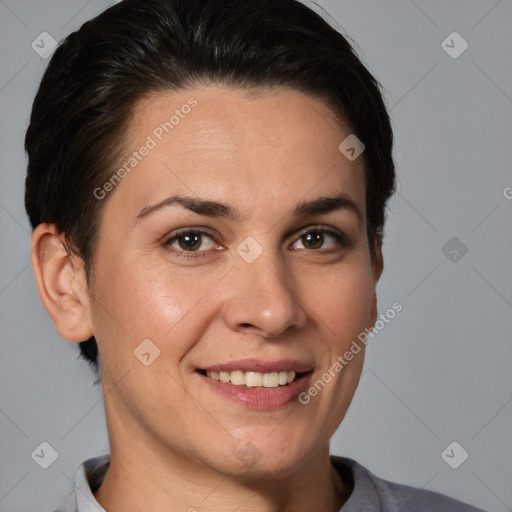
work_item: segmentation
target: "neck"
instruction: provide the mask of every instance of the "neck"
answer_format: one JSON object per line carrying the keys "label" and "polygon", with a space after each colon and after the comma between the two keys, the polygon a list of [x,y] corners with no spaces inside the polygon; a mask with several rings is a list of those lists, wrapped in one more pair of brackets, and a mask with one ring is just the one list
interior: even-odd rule
{"label": "neck", "polygon": [[352,490],[348,482],[343,482],[330,463],[328,446],[323,448],[286,478],[277,478],[270,474],[260,475],[253,479],[240,479],[234,474],[224,474],[197,462],[173,454],[164,458],[158,456],[151,450],[143,451],[135,450],[132,444],[132,450],[123,451],[112,445],[110,466],[104,481],[95,496],[101,506],[110,512],[127,512],[145,510],[149,512],[159,510],[196,512],[202,510],[229,511],[242,509],[253,512],[289,512],[298,510],[338,512],[348,498]]}

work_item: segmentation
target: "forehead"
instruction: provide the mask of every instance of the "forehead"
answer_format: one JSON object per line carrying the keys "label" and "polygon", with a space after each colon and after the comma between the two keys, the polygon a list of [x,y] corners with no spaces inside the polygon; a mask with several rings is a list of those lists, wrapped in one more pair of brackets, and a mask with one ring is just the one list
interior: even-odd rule
{"label": "forehead", "polygon": [[348,193],[364,212],[364,166],[363,157],[351,162],[339,151],[339,145],[350,133],[350,128],[341,124],[328,106],[316,98],[288,88],[280,88],[270,92],[251,93],[224,87],[205,87],[174,92],[153,94],[136,105],[127,133],[125,163],[129,157],[137,159],[136,164],[116,189],[112,202],[127,210],[134,204],[145,206],[173,193],[184,193],[214,200],[229,198],[241,205],[240,209],[254,207],[263,204],[276,214],[279,206],[284,208],[300,199],[341,192]]}
{"label": "forehead", "polygon": [[[244,149],[243,142],[250,143],[253,137],[257,136],[260,143],[279,145],[302,141],[309,142],[304,149],[322,139],[325,146],[333,144],[337,149],[341,133],[350,133],[350,128],[337,118],[331,108],[317,98],[287,87],[281,87],[270,90],[258,89],[243,90],[219,86],[206,87],[165,93],[153,93],[137,103],[134,109],[129,130],[129,140],[136,145],[138,137],[145,134],[151,134],[165,145],[171,146],[174,139],[178,138],[182,150],[200,150],[206,147],[231,150]],[[302,148],[296,147],[297,152]]]}

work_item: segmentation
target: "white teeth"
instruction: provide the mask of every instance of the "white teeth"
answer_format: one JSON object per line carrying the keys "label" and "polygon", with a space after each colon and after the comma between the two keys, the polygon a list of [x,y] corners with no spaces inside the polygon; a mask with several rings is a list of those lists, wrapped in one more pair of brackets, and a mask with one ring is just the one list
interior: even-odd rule
{"label": "white teeth", "polygon": [[206,371],[206,375],[214,380],[219,380],[225,383],[231,382],[231,384],[239,386],[256,387],[274,388],[292,383],[296,377],[296,371],[278,371],[265,373],[249,371],[245,372],[240,370],[230,372],[224,371]]}
{"label": "white teeth", "polygon": [[267,373],[263,374],[263,387],[278,387],[279,385],[279,373],[277,372],[273,372],[271,373]]}
{"label": "white teeth", "polygon": [[231,374],[231,378],[230,380],[232,384],[237,385],[245,385],[245,372],[241,371],[232,371]]}
{"label": "white teeth", "polygon": [[258,372],[245,372],[245,385],[248,387],[259,387],[263,386],[263,374],[262,374]]}

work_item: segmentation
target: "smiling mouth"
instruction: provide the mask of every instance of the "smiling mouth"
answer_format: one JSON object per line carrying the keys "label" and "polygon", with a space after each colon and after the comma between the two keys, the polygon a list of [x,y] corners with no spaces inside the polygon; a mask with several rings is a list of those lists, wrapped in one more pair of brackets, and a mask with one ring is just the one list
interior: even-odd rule
{"label": "smiling mouth", "polygon": [[199,370],[201,374],[211,379],[225,383],[229,383],[236,386],[270,388],[275,388],[289,385],[296,380],[300,378],[303,374],[295,371],[279,371],[264,373],[252,371],[244,371],[240,370],[230,371],[221,371]]}

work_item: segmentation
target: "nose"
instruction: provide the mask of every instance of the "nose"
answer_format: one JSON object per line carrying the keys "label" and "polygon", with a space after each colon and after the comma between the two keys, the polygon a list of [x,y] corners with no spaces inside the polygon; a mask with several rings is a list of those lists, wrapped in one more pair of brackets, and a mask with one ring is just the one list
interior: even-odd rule
{"label": "nose", "polygon": [[229,296],[224,305],[224,320],[228,327],[234,331],[252,333],[267,338],[276,338],[290,328],[300,329],[307,324],[307,316],[302,302],[296,294],[293,279],[284,262],[276,256],[269,255],[271,251],[264,251],[253,263],[248,263],[242,260],[237,261],[231,275],[231,279],[229,287]]}

